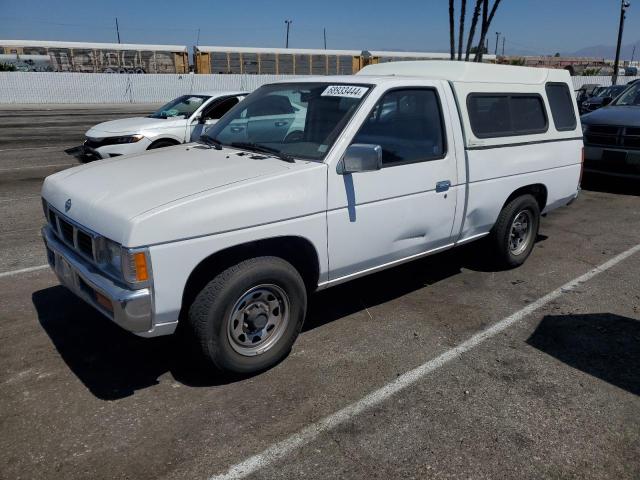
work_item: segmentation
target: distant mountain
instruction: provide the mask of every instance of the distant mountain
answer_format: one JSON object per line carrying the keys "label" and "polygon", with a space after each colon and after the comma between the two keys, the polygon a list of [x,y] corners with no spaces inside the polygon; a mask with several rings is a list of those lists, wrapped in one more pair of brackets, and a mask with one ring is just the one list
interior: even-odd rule
{"label": "distant mountain", "polygon": [[[615,46],[601,45],[586,47],[571,53],[564,53],[563,56],[571,56],[590,57],[611,59],[615,59]],[[632,44],[624,45],[621,48],[620,58],[623,60],[630,60],[631,58],[634,46],[636,47],[634,60],[640,60],[640,40]]]}

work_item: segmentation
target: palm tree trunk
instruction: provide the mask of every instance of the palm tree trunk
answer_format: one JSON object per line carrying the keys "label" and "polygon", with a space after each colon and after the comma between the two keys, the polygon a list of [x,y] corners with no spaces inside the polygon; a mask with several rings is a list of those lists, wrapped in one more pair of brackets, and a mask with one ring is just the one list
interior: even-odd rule
{"label": "palm tree trunk", "polygon": [[450,40],[450,59],[453,60],[455,59],[455,44],[454,21],[454,0],[449,0],[449,18]]}
{"label": "palm tree trunk", "polygon": [[[488,0],[484,0],[485,2],[485,10],[483,13],[483,27],[478,50],[475,61],[482,61],[482,56],[481,52],[483,51],[485,39],[494,16],[497,9],[501,1],[502,0],[495,0],[487,19],[486,14],[487,14],[486,10],[488,6]],[[481,54],[478,56],[478,52]]]}
{"label": "palm tree trunk", "polygon": [[466,49],[465,61],[469,61],[470,57],[470,53],[480,13],[481,8],[482,6],[483,0],[476,0],[468,37]]}
{"label": "palm tree trunk", "polygon": [[489,0],[483,0],[482,18],[481,31],[478,46],[474,60],[476,62],[481,62],[484,51],[485,39],[487,31],[487,19],[489,7]]}
{"label": "palm tree trunk", "polygon": [[458,53],[458,61],[462,61],[462,52],[464,32],[464,26],[466,11],[466,0],[462,0],[461,5],[461,9],[459,25],[459,30]]}

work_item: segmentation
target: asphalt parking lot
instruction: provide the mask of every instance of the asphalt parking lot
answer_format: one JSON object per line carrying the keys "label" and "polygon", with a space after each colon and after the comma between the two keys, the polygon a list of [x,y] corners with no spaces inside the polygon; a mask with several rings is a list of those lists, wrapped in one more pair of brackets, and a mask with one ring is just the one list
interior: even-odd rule
{"label": "asphalt parking lot", "polygon": [[62,150],[78,144],[86,128],[99,121],[145,111],[145,107],[58,109],[0,109],[0,426],[0,478],[131,479],[285,478],[608,479],[640,479],[640,186],[636,183],[587,178],[578,201],[543,218],[538,242],[528,263],[516,270],[496,271],[486,262],[481,243],[438,255],[315,294],[311,300],[307,322],[290,356],[272,370],[249,378],[226,377],[208,370],[175,338],[140,339],[119,329],[61,287],[47,268],[38,229],[43,222],[39,191],[44,174],[75,164]]}

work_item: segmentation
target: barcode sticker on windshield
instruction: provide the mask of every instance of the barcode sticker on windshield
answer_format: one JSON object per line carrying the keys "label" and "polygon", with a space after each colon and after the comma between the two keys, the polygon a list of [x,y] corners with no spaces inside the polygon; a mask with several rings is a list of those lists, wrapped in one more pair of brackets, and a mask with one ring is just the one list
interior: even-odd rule
{"label": "barcode sticker on windshield", "polygon": [[320,96],[346,97],[353,98],[360,98],[368,91],[367,87],[356,86],[342,85],[334,85],[326,87],[326,88]]}

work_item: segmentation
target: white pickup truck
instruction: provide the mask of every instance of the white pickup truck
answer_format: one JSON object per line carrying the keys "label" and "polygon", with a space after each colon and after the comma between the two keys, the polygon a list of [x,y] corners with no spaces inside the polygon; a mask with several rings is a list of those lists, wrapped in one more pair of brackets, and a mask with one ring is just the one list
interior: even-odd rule
{"label": "white pickup truck", "polygon": [[568,204],[578,195],[582,163],[582,133],[567,71],[453,62],[395,62],[369,66],[356,75],[297,79],[262,86],[233,108],[196,143],[92,163],[54,174],[45,180],[42,195],[47,224],[42,231],[51,266],[63,284],[123,328],[142,336],[173,334],[179,322],[188,327],[206,355],[218,368],[235,372],[253,372],[270,367],[288,354],[303,323],[309,293],[487,236],[496,261],[507,268],[522,264],[533,249],[541,214]]}

